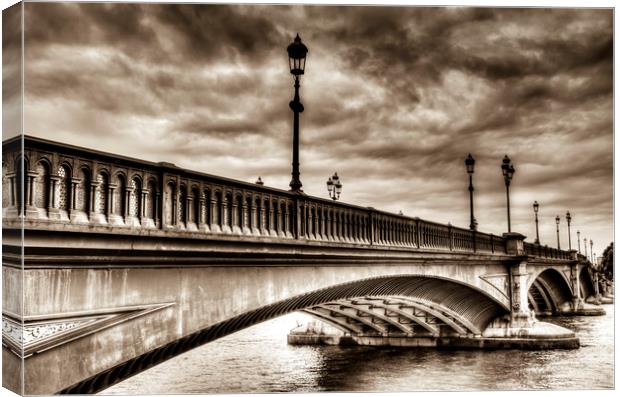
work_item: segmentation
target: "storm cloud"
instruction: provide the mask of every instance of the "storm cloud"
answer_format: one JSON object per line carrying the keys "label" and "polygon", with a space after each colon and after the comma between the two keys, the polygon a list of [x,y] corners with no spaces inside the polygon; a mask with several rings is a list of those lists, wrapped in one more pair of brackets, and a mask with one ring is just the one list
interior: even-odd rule
{"label": "storm cloud", "polygon": [[[469,152],[477,159],[474,178],[476,215],[480,230],[502,234],[506,229],[504,184],[499,165],[507,153],[517,168],[511,187],[513,229],[534,239],[532,201],[541,203],[541,242],[555,246],[555,215],[573,214],[572,230],[594,240],[597,254],[612,240],[613,166],[613,15],[611,9],[319,6],[74,3],[25,3],[25,132],[31,135],[155,161],[168,161],[187,168],[252,182],[260,175],[268,186],[289,188],[291,153],[291,114],[288,104],[294,94],[285,49],[298,31],[309,50],[306,73],[302,80],[301,95],[305,110],[301,117],[301,178],[306,193],[326,197],[325,181],[335,170],[342,177],[344,201],[461,226],[469,225],[467,178],[463,161]],[[561,240],[566,248],[566,230],[563,218]]]}

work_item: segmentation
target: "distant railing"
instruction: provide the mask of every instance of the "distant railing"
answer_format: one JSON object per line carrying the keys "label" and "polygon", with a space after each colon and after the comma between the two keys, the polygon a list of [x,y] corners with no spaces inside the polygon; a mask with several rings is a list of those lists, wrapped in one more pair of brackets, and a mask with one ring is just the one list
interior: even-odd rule
{"label": "distant railing", "polygon": [[572,254],[567,251],[560,250],[546,246],[524,242],[524,250],[527,255],[532,256],[554,259],[572,259]]}
{"label": "distant railing", "polygon": [[[2,184],[3,188],[3,214],[6,220],[22,217],[28,220],[128,229],[156,229],[214,235],[231,235],[288,240],[297,240],[471,253],[476,252],[504,254],[507,246],[503,237],[367,208],[182,169],[168,163],[153,163],[25,136],[22,158],[19,138],[3,142]],[[531,255],[568,259],[569,253],[525,243],[526,252]]]}

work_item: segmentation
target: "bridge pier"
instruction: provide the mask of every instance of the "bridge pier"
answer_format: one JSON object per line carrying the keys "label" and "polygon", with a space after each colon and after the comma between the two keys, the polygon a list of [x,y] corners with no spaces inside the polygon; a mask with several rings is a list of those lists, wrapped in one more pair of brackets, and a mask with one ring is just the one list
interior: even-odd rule
{"label": "bridge pier", "polygon": [[553,324],[537,321],[534,312],[529,308],[528,291],[528,279],[530,275],[528,271],[528,262],[524,247],[525,236],[518,233],[504,233],[507,254],[515,256],[517,260],[509,268],[509,285],[510,313],[506,316],[495,319],[484,331],[482,336],[491,340],[494,347],[498,341],[499,345],[509,347],[521,345],[531,348],[541,348],[558,347],[575,348],[579,346],[578,339],[572,331]]}

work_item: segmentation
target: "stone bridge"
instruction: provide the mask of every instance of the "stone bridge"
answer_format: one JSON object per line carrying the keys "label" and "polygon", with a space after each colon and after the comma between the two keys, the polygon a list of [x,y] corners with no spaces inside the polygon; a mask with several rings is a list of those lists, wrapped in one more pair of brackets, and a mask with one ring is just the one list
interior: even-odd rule
{"label": "stone bridge", "polygon": [[373,344],[470,347],[577,347],[578,341],[571,331],[536,320],[540,315],[600,314],[596,277],[584,255],[526,243],[520,233],[494,235],[182,169],[168,163],[154,163],[25,136],[22,149],[19,137],[3,142],[2,184],[3,190],[3,379],[7,388],[27,394],[93,393],[186,351],[239,330],[294,311],[304,311],[349,333],[360,343]]}

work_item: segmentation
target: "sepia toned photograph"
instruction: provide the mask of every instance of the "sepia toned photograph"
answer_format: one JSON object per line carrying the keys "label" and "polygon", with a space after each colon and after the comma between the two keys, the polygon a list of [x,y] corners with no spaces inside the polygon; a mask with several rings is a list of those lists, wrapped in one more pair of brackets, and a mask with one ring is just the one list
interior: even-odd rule
{"label": "sepia toned photograph", "polygon": [[68,2],[23,1],[2,3],[2,393],[8,395],[96,394],[121,395],[363,392],[608,391],[615,390],[614,275],[614,9],[610,6],[564,6],[391,4]]}

